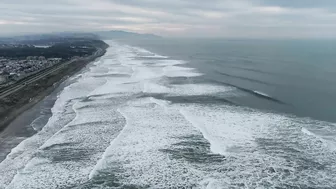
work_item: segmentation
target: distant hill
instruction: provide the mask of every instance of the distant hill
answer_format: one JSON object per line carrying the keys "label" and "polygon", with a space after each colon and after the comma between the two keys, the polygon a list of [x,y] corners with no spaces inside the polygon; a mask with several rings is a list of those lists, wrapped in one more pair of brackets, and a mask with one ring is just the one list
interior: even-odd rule
{"label": "distant hill", "polygon": [[58,42],[68,41],[72,39],[98,39],[100,38],[96,35],[91,33],[79,33],[64,32],[60,33],[40,34],[27,35],[8,37],[6,37],[0,38],[0,44],[4,43],[17,44],[15,43],[22,44],[36,44],[34,45],[42,44],[44,45],[49,43],[50,42],[55,42],[60,41]]}
{"label": "distant hill", "polygon": [[162,37],[152,34],[142,34],[131,32],[121,31],[115,30],[111,30],[113,31],[107,31],[93,32],[102,39],[123,39],[127,38],[128,39],[132,38],[143,39],[155,39],[160,38]]}
{"label": "distant hill", "polygon": [[19,36],[7,37],[0,38],[0,44],[32,44],[37,45],[41,44],[42,45],[49,44],[50,41],[54,42],[57,41],[64,42],[62,41],[67,41],[73,39],[103,39],[101,40],[110,39],[154,39],[161,38],[161,37],[156,35],[150,34],[142,34],[131,32],[113,30],[111,31],[86,32],[63,32],[44,34],[23,35]]}

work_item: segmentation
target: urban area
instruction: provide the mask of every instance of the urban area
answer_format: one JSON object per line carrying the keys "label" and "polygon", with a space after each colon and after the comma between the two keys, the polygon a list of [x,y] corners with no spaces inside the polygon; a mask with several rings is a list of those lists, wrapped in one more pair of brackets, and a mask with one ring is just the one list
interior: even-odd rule
{"label": "urban area", "polygon": [[59,63],[62,61],[62,58],[46,58],[43,56],[29,56],[24,59],[10,59],[2,57],[0,57],[0,85],[4,85],[12,81],[15,81],[28,76],[46,68],[50,67]]}
{"label": "urban area", "polygon": [[[55,42],[51,45],[42,45],[22,44],[0,43],[0,88],[11,84],[26,77],[34,74],[38,72],[58,64],[64,63],[72,59],[75,59],[79,57],[87,57],[93,54],[96,50],[95,44],[100,42],[99,41],[91,40],[83,39],[85,40],[71,39],[59,42]],[[48,43],[45,44],[50,44],[49,40]]]}

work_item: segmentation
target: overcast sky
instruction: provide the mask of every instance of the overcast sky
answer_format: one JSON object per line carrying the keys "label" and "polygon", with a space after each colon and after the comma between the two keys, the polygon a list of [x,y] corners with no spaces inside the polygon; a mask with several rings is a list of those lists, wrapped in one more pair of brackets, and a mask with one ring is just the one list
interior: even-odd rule
{"label": "overcast sky", "polygon": [[120,30],[132,31],[142,33],[152,33],[164,36],[191,37],[275,37],[305,38],[336,37],[336,0],[52,0],[0,0],[0,35],[31,33],[38,33],[68,31]]}

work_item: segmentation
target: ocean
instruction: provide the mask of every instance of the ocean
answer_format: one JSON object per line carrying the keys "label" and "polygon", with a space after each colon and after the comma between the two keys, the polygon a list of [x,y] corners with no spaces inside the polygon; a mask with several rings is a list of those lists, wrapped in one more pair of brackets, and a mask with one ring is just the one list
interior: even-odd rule
{"label": "ocean", "polygon": [[32,110],[35,118],[20,129],[28,132],[5,136],[9,145],[1,145],[0,174],[0,189],[43,188],[206,188],[214,189],[221,188],[336,188],[336,104],[335,55],[336,43],[331,41],[307,40],[237,40],[193,39],[160,39],[150,40],[107,41],[110,47],[105,55],[66,81],[53,93]]}

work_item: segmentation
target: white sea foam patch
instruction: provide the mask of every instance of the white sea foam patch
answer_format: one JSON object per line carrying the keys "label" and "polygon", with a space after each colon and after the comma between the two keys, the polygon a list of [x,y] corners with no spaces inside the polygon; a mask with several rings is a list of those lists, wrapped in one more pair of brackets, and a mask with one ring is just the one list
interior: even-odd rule
{"label": "white sea foam patch", "polygon": [[12,151],[5,160],[0,163],[0,188],[4,188],[8,185],[19,170],[23,169],[28,162],[34,157],[36,153],[38,148],[47,140],[57,132],[65,125],[73,119],[75,115],[72,110],[72,106],[77,98],[83,97],[98,86],[103,84],[106,80],[101,80],[86,78],[82,78],[78,80],[82,82],[77,82],[65,88],[63,92],[59,96],[52,110],[52,116],[49,120],[45,127],[37,134],[32,137],[27,139],[21,143],[15,148]]}
{"label": "white sea foam patch", "polygon": [[265,93],[258,91],[252,91],[255,93],[262,96],[269,97],[271,98],[271,96]]}
{"label": "white sea foam patch", "polygon": [[113,74],[123,74],[127,75],[127,74],[131,75],[133,72],[132,68],[123,66],[122,65],[118,65],[118,66],[109,67],[109,71],[106,73]]}
{"label": "white sea foam patch", "polygon": [[90,94],[93,95],[107,95],[111,97],[113,97],[120,96],[120,97],[133,95],[138,93],[142,92],[143,88],[141,84],[140,86],[139,83],[135,82],[129,82],[129,79],[123,79],[117,78],[120,80],[114,80],[112,79],[107,82],[104,86],[104,87],[99,88],[92,93]]}
{"label": "white sea foam patch", "polygon": [[143,64],[148,66],[155,67],[159,67],[174,66],[186,64],[186,62],[181,60],[178,60],[169,59],[165,60],[147,60],[143,62]]}
{"label": "white sea foam patch", "polygon": [[118,106],[120,99],[110,100],[82,101],[77,102],[74,106],[76,113],[76,118],[70,123],[64,127],[43,144],[33,159],[29,162],[25,168],[16,175],[8,188],[55,188],[58,186],[71,186],[80,184],[86,181],[89,174],[92,169],[110,143],[118,134],[125,124],[122,116],[109,107]]}
{"label": "white sea foam patch", "polygon": [[[162,99],[148,98],[140,98],[140,92],[164,94],[175,96],[182,95],[214,95],[218,93],[230,93],[233,88],[201,84],[170,85],[158,82],[169,77],[193,77],[201,75],[196,70],[179,66],[172,60],[157,60],[158,67],[153,60],[136,59],[141,55],[149,52],[111,42],[111,47],[104,58],[88,73],[84,73],[80,79],[62,92],[53,109],[53,115],[40,133],[20,144],[0,165],[0,188],[59,188],[74,187],[92,181],[100,188],[109,188],[113,185],[99,186],[100,183],[118,183],[121,188],[125,185],[143,186],[153,188],[185,187],[194,188],[284,188],[288,186],[306,188],[308,186],[326,188],[336,185],[335,153],[314,136],[322,136],[320,131],[329,131],[324,124],[317,124],[320,130],[313,130],[315,124],[295,118],[252,110],[240,107],[233,107],[215,104],[172,104]],[[128,72],[128,75],[115,77],[102,74],[105,69],[110,73]],[[303,126],[314,135],[304,134]],[[71,110],[72,105],[76,113],[76,118]],[[323,135],[324,141],[328,135]],[[209,145],[202,135],[208,140]],[[93,77],[98,75],[103,77]]]}
{"label": "white sea foam patch", "polygon": [[305,120],[306,124],[302,127],[301,131],[308,136],[310,136],[312,140],[316,140],[316,142],[322,142],[325,147],[332,151],[336,152],[336,137],[335,139],[336,133],[336,125],[331,123],[319,121],[315,121],[308,119]]}
{"label": "white sea foam patch", "polygon": [[[148,186],[155,188],[190,186],[225,188],[233,187],[238,188],[266,188],[290,186],[296,187],[315,186],[329,186],[335,183],[335,166],[331,162],[335,162],[335,156],[322,143],[317,141],[312,136],[304,134],[301,129],[306,122],[294,118],[237,107],[218,105],[177,104],[173,105],[166,101],[153,98],[136,99],[128,98],[128,102],[118,110],[126,119],[127,123],[124,129],[106,150],[102,158],[91,172],[90,177],[93,181],[105,174],[106,180],[115,179],[122,184],[133,184],[137,186]],[[115,55],[114,60],[133,71],[132,76],[119,83],[108,82],[102,91],[96,90],[96,94],[108,94],[113,97],[117,94],[125,96],[138,93],[143,86],[143,92],[173,95],[211,95],[221,92],[230,93],[232,89],[210,85],[196,84],[172,85],[157,83],[159,77],[195,77],[200,75],[197,70],[176,65],[169,65],[169,60],[160,66],[152,65],[144,60],[133,60],[137,57],[136,50],[126,46],[115,45]],[[209,142],[212,152],[225,155],[225,161],[217,159],[224,156],[204,153],[198,154],[189,149],[177,149],[173,147],[175,143],[180,142],[180,138],[189,135],[199,136],[201,132]],[[173,149],[178,152],[172,156],[161,149]],[[196,162],[185,161],[189,158]],[[162,67],[162,72],[155,68]],[[98,99],[102,97],[94,97]]]}
{"label": "white sea foam patch", "polygon": [[[88,174],[91,165],[94,165],[104,149],[104,144],[109,143],[117,132],[115,128],[111,127],[110,121],[117,116],[112,113],[114,111],[110,102],[103,101],[105,97],[109,99],[119,97],[118,103],[127,96],[142,92],[144,81],[159,77],[163,75],[163,70],[157,67],[147,68],[144,66],[143,61],[135,60],[131,58],[134,54],[128,47],[114,44],[115,50],[108,50],[107,55],[86,72],[73,84],[64,89],[60,95],[53,108],[53,115],[46,126],[36,135],[23,142],[0,164],[2,175],[5,175],[0,180],[1,187],[3,188],[10,184],[7,188],[40,188],[43,186],[54,187],[55,184],[67,186],[77,184],[84,181]],[[110,75],[107,79],[105,74],[118,73],[130,74],[131,77],[124,76],[116,78]],[[76,112],[76,118],[69,124],[75,115],[71,110],[73,105]],[[76,162],[76,152],[82,153],[84,157],[81,156]],[[96,143],[100,145],[92,145]],[[95,76],[102,76],[98,78]]]}
{"label": "white sea foam patch", "polygon": [[[40,132],[32,137],[27,139],[21,143],[15,148],[12,151],[5,160],[0,163],[0,188],[4,188],[8,185],[19,170],[23,169],[28,162],[34,157],[39,147],[44,144],[44,142],[54,135],[57,132],[65,125],[71,121],[75,116],[72,110],[72,105],[80,98],[84,97],[92,91],[106,82],[106,80],[102,78],[99,79],[90,77],[91,71],[95,71],[99,73],[103,70],[90,70],[90,69],[80,75],[81,77],[77,79],[77,81],[64,89],[58,97],[52,110],[52,116],[46,125]],[[97,61],[95,64],[96,67],[104,61]]]}
{"label": "white sea foam patch", "polygon": [[[24,163],[28,163],[21,172],[17,174],[9,186],[9,188],[40,188],[47,185],[49,189],[58,186],[69,186],[79,184],[85,181],[93,167],[96,163],[111,140],[118,134],[118,130],[122,127],[116,119],[118,118],[115,111],[112,107],[118,106],[110,100],[116,96],[126,96],[130,94],[138,93],[142,91],[142,85],[140,81],[143,77],[138,77],[143,72],[134,73],[136,62],[132,62],[129,58],[129,52],[125,49],[121,49],[114,59],[119,65],[112,64],[111,67],[103,61],[95,66],[110,70],[106,73],[123,73],[123,72],[132,73],[132,77],[121,77],[115,78],[111,77],[107,78],[102,77],[100,80],[105,82],[98,85],[93,84],[89,84],[85,81],[100,81],[93,76],[102,75],[102,69],[96,68],[90,70],[94,72],[84,74],[82,78],[76,83],[68,87],[67,90],[72,95],[70,99],[77,99],[73,109],[76,111],[76,118],[69,124],[64,127],[56,133],[47,141],[43,144],[34,159]],[[81,86],[85,89],[95,89],[90,93],[83,93]],[[122,103],[122,99],[118,98],[115,102]],[[104,99],[104,95],[108,96],[109,101]],[[94,97],[98,95],[103,95],[102,97]],[[42,173],[48,172],[47,176]],[[28,182],[33,180],[37,182]],[[62,105],[59,109],[62,110]]]}
{"label": "white sea foam patch", "polygon": [[178,66],[167,66],[163,68],[164,74],[165,76],[172,77],[193,77],[202,76],[203,74],[197,71],[193,68],[182,67]]}
{"label": "white sea foam patch", "polygon": [[236,88],[224,86],[215,85],[203,84],[190,84],[176,85],[172,85],[166,86],[159,83],[155,83],[155,81],[151,82],[146,82],[145,85],[144,89],[145,88],[144,92],[148,93],[167,94],[167,96],[184,96],[205,95],[214,95],[219,93],[226,94],[229,96],[234,93],[235,90],[236,92]]}
{"label": "white sea foam patch", "polygon": [[165,56],[164,56],[156,54],[145,49],[136,47],[129,47],[135,52],[135,56],[138,57],[154,58],[160,58],[164,59],[169,57]]}
{"label": "white sea foam patch", "polygon": [[[254,146],[256,145],[254,141],[255,137],[261,136],[274,124],[275,119],[266,114],[262,114],[257,112],[237,111],[236,108],[227,106],[227,107],[220,108],[215,106],[207,106],[187,105],[189,106],[181,105],[180,111],[186,118],[190,122],[203,133],[204,137],[211,143],[211,150],[215,153],[226,155],[230,152],[238,151],[242,148]],[[281,119],[276,121],[284,122]]]}
{"label": "white sea foam patch", "polygon": [[143,67],[142,66],[134,67],[136,66],[132,67],[133,72],[131,76],[127,76],[115,78],[109,78],[104,87],[101,87],[94,91],[91,95],[102,95],[117,96],[115,95],[122,96],[128,96],[143,92],[145,90],[144,88],[145,82],[146,84],[148,80],[154,79],[160,77],[160,70],[156,71],[155,69]]}
{"label": "white sea foam patch", "polygon": [[152,68],[144,66],[132,66],[132,68],[134,71],[132,77],[135,81],[140,81],[152,79],[158,78],[163,76],[163,70],[160,68]]}
{"label": "white sea foam patch", "polygon": [[[127,184],[152,188],[181,187],[218,188],[267,188],[289,186],[297,187],[313,185],[327,187],[336,182],[334,170],[335,166],[329,163],[335,160],[334,154],[326,152],[323,146],[302,133],[300,124],[306,124],[304,120],[246,109],[240,107],[218,106],[184,105],[171,105],[164,101],[151,98],[133,100],[119,110],[127,121],[127,125],[116,141],[113,142],[95,168],[91,173],[91,179],[104,175],[115,175],[106,179],[114,179],[122,184]],[[193,127],[201,131],[211,143],[211,149],[216,153],[225,154],[225,160],[213,159],[213,155],[205,153],[199,154],[187,149],[171,148],[175,143],[180,142],[179,138],[191,135],[200,135]],[[159,149],[171,149],[178,158],[167,156]],[[196,162],[185,161],[188,157]],[[185,111],[180,115],[179,110]],[[188,114],[185,119],[182,115]]]}
{"label": "white sea foam patch", "polygon": [[109,72],[107,71],[109,71],[107,67],[101,66],[102,63],[100,61],[100,66],[93,66],[88,69],[90,69],[89,73],[85,73],[88,74],[92,75],[99,74],[105,74]]}
{"label": "white sea foam patch", "polygon": [[90,73],[88,73],[87,72],[86,77],[113,77],[113,75],[131,75],[133,71],[131,68],[123,66],[119,64],[118,65],[110,66],[103,66],[97,67],[93,69],[90,70]]}
{"label": "white sea foam patch", "polygon": [[[302,133],[299,126],[294,125],[294,120],[288,117],[246,109],[238,107],[219,106],[183,105],[171,105],[167,101],[150,98],[131,101],[119,110],[127,121],[127,125],[122,132],[106,151],[103,157],[90,174],[91,179],[105,175],[115,175],[111,177],[105,179],[115,179],[122,184],[139,186],[148,186],[152,188],[195,186],[202,188],[212,188],[249,187],[255,188],[276,187],[280,187],[287,183],[292,186],[307,186],[307,181],[312,180],[316,183],[326,186],[331,182],[335,182],[333,168],[328,158],[334,158],[331,153],[325,158],[325,152],[321,145],[310,140]],[[201,163],[188,162],[179,158],[175,159],[165,155],[160,149],[171,149],[174,144],[180,141],[179,138],[190,135],[200,135],[193,127],[199,129],[211,144],[211,150],[216,153],[225,154],[226,161],[211,160],[212,155],[200,154],[190,155],[191,151],[182,150],[176,153],[185,158],[192,157],[197,162],[198,158],[202,159]],[[319,170],[315,163],[320,164],[329,164],[327,170],[330,171],[330,176],[324,177],[325,172]],[[188,115],[184,119],[185,111]],[[183,111],[181,115],[179,109]]]}
{"label": "white sea foam patch", "polygon": [[196,70],[197,69],[178,66],[176,65],[185,64],[186,62],[179,60],[138,60],[137,58],[139,57],[138,53],[149,52],[149,51],[139,48],[129,47],[131,46],[120,45],[116,43],[111,43],[111,49],[116,49],[111,54],[115,53],[115,58],[114,56],[113,61],[119,62],[123,66],[126,68],[132,69],[134,78],[135,79],[143,80],[144,79],[150,79],[164,76],[173,77],[193,77],[200,76],[203,75]]}
{"label": "white sea foam patch", "polygon": [[[258,138],[267,137],[277,132],[293,131],[293,135],[300,135],[301,142],[313,142],[306,137],[312,138],[312,136],[318,139],[320,138],[305,128],[299,127],[303,125],[307,127],[316,127],[316,122],[310,123],[309,120],[296,118],[292,118],[282,115],[257,111],[246,108],[227,106],[185,105],[175,105],[180,106],[180,110],[183,115],[201,131],[214,147],[215,153],[226,154],[236,147],[240,148],[241,147],[255,145],[255,139]],[[332,127],[327,123],[324,122],[324,127],[331,131]]]}
{"label": "white sea foam patch", "polygon": [[[199,134],[184,118],[178,111],[172,110],[166,110],[162,107],[152,102],[150,98],[131,101],[119,110],[126,119],[126,125],[124,129],[118,137],[118,140],[114,141],[104,154],[104,155],[91,174],[91,180],[105,173],[111,173],[117,175],[119,182],[129,185],[144,186],[150,186],[156,188],[164,188],[168,186],[177,187],[190,186],[191,183],[198,183],[201,179],[201,172],[197,170],[189,169],[189,165],[170,158],[166,153],[159,151],[162,149],[170,148],[170,146],[179,141],[178,138],[188,135]],[[118,165],[122,172],[118,172],[116,168]],[[158,103],[164,106],[165,103]]]}
{"label": "white sea foam patch", "polygon": [[[239,107],[200,105],[189,105],[175,105],[187,119],[191,123],[202,132],[203,136],[210,142],[212,152],[224,155],[228,158],[222,165],[212,164],[223,168],[230,166],[229,170],[215,176],[216,186],[225,187],[238,185],[248,187],[280,187],[286,185],[296,187],[320,186],[329,187],[336,184],[336,174],[334,161],[336,160],[334,153],[322,143],[312,137],[313,133],[301,132],[302,125],[312,125],[306,119],[292,118],[280,115],[270,113],[266,113]],[[330,127],[324,124],[324,127]],[[214,182],[209,183],[211,186]]]}

